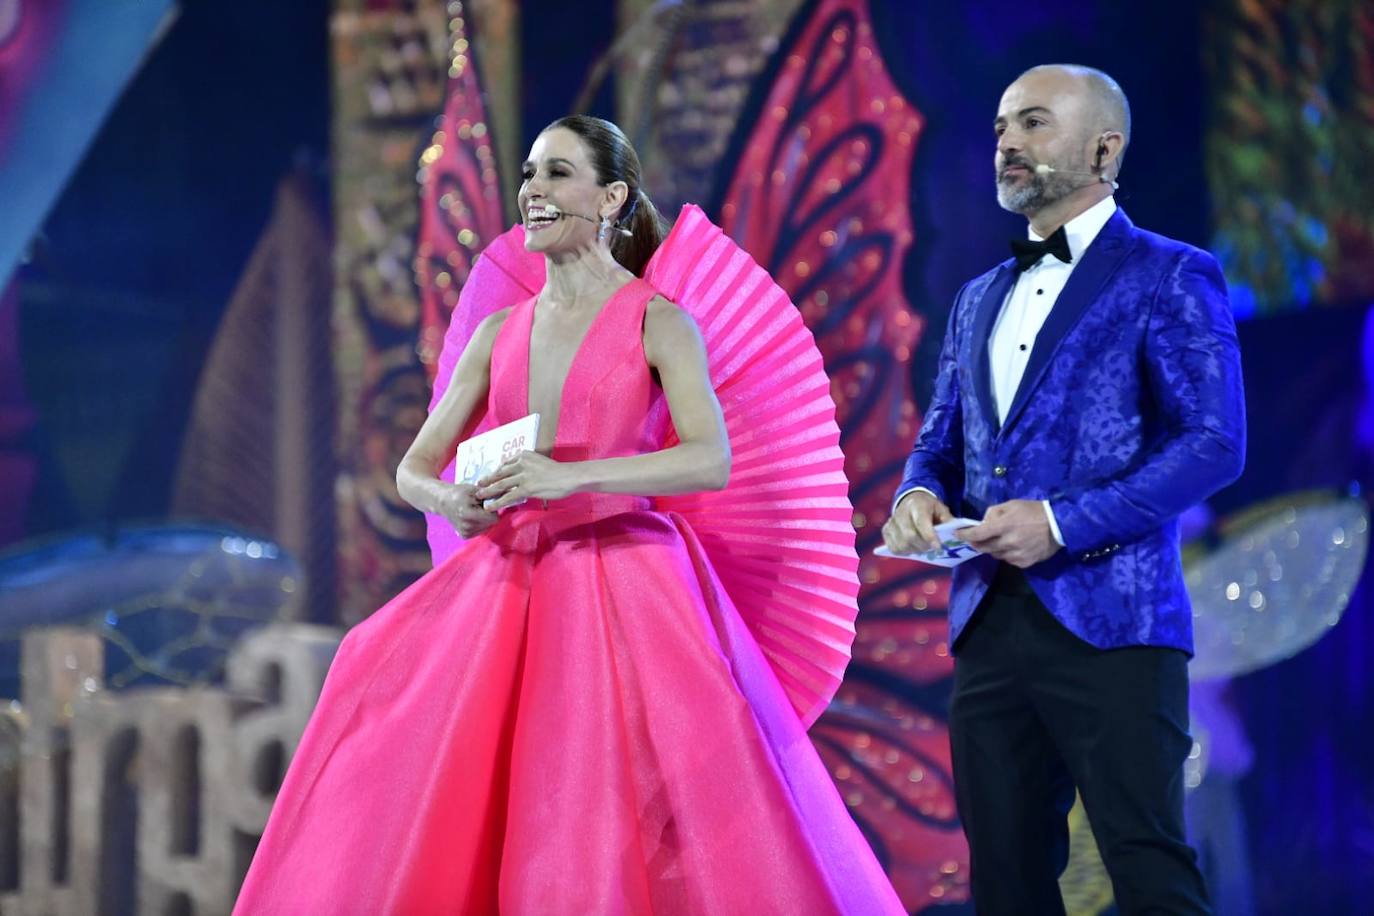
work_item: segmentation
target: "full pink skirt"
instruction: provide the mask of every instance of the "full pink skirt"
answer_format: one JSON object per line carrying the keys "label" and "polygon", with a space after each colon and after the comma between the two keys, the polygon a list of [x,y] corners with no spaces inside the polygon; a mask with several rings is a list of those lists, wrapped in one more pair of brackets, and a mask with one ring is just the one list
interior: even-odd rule
{"label": "full pink skirt", "polygon": [[523,509],[466,546],[346,635],[280,793],[235,911],[244,914],[750,914],[900,914],[903,909],[863,836],[853,822],[770,668],[714,575],[693,532],[676,516],[640,510],[584,522]]}

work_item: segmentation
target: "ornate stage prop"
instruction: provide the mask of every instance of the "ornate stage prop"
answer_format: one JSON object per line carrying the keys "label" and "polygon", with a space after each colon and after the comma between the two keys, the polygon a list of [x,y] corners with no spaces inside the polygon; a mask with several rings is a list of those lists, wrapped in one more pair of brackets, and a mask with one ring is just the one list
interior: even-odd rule
{"label": "ornate stage prop", "polygon": [[1295,493],[1263,503],[1222,522],[1217,546],[1187,565],[1187,583],[1194,607],[1195,655],[1189,670],[1194,681],[1238,677],[1283,661],[1311,645],[1337,625],[1363,570],[1369,546],[1369,509],[1363,500],[1320,493]]}
{"label": "ornate stage prop", "polygon": [[735,0],[697,0],[688,4],[655,0],[620,0],[617,11],[622,32],[594,69],[580,93],[576,108],[583,111],[606,77],[615,73],[619,122],[636,147],[644,169],[643,182],[663,214],[677,213],[683,204],[705,202],[719,196],[718,182],[732,177],[721,165],[756,80],[774,55],[802,0],[739,3]]}
{"label": "ornate stage prop", "polygon": [[1199,849],[1219,912],[1254,912],[1260,876],[1252,871],[1250,833],[1236,783],[1256,766],[1273,765],[1264,751],[1252,748],[1240,707],[1232,701],[1229,681],[1290,659],[1336,628],[1363,573],[1369,548],[1370,509],[1364,500],[1327,491],[1299,491],[1273,498],[1222,520],[1213,534],[1184,557],[1187,581],[1194,608],[1197,653],[1189,668],[1194,681],[1190,704],[1195,745],[1192,765],[1186,769],[1190,837]]}
{"label": "ornate stage prop", "polygon": [[[473,59],[471,12],[464,3],[420,0],[401,9],[378,9],[379,4],[341,3],[332,20],[336,81],[334,128],[336,247],[335,358],[339,394],[338,479],[340,618],[347,625],[361,620],[429,568],[423,519],[400,500],[394,484],[395,467],[425,417],[434,363],[447,317],[476,252],[504,226],[494,149]],[[496,18],[508,28],[514,17]],[[417,177],[424,191],[417,201]]]}
{"label": "ornate stage prop", "polygon": [[434,380],[444,335],[461,289],[479,252],[507,228],[494,144],[472,48],[460,24],[461,4],[453,3],[452,48],[448,91],[438,125],[419,160],[420,205],[418,239],[414,270],[421,302],[419,355],[431,384]]}
{"label": "ornate stage prop", "polygon": [[0,556],[0,694],[16,698],[0,704],[0,915],[165,913],[228,914],[292,751],[315,701],[341,634],[330,628],[282,623],[300,597],[300,568],[277,545],[233,530],[171,526],[147,526],[38,542]]}
{"label": "ornate stage prop", "polygon": [[204,365],[178,463],[170,511],[173,517],[211,519],[268,534],[301,562],[305,573],[294,609],[300,620],[329,621],[335,620],[335,465],[328,443],[333,442],[334,382],[330,352],[331,237],[314,181],[302,172],[286,179],[279,185],[275,209],[225,312]]}
{"label": "ornate stage prop", "polygon": [[1374,294],[1374,277],[1367,267],[1374,258],[1374,189],[1364,166],[1374,142],[1374,6],[1361,0],[1302,0],[1286,3],[1257,3],[1229,0],[1206,7],[1208,78],[1213,87],[1207,114],[1206,165],[1216,229],[1212,247],[1225,269],[1233,303],[1239,315],[1273,311],[1319,303],[1367,302]]}
{"label": "ornate stage prop", "polygon": [[300,565],[276,544],[227,526],[127,525],[115,530],[87,532],[28,542],[0,555],[0,694],[17,696],[18,644],[29,629],[77,625],[100,637],[104,646],[103,677],[113,689],[154,684],[194,687],[223,679],[226,656],[236,641],[266,623],[294,618],[302,595]]}

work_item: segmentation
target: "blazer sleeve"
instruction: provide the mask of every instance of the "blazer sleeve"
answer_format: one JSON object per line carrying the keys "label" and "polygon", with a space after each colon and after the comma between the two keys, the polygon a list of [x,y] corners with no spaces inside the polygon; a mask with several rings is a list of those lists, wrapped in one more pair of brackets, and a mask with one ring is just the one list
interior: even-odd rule
{"label": "blazer sleeve", "polygon": [[1117,477],[1068,488],[1049,499],[1068,550],[1083,551],[1108,548],[1139,538],[1236,479],[1243,468],[1246,436],[1244,399],[1238,341],[1224,279],[1213,256],[1194,249],[1180,256],[1162,285],[1151,310],[1144,346],[1144,369],[1156,409],[1160,412],[1165,432],[1139,462]]}
{"label": "blazer sleeve", "polygon": [[967,288],[967,283],[959,292],[950,315],[938,363],[938,373],[934,391],[913,449],[906,462],[902,481],[896,492],[897,498],[917,487],[928,489],[951,508],[962,495],[964,475],[964,450],[962,404],[958,375],[958,322]]}

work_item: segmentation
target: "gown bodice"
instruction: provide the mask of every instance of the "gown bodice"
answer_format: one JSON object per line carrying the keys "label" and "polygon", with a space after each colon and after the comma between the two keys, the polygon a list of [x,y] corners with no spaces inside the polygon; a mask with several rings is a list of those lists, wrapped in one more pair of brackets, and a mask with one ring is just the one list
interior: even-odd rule
{"label": "gown bodice", "polygon": [[[643,326],[646,307],[657,291],[642,279],[634,279],[613,294],[593,320],[575,354],[562,389],[552,458],[569,462],[643,454],[660,449],[670,422],[666,401],[647,364],[643,344]],[[494,425],[509,423],[528,414],[531,334],[536,298],[529,298],[515,306],[499,332],[492,350],[488,415]]]}

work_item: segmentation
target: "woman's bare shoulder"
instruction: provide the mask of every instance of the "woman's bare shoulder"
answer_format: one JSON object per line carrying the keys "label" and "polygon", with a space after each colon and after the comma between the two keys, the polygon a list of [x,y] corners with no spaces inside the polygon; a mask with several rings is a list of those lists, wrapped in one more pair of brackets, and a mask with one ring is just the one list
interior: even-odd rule
{"label": "woman's bare shoulder", "polygon": [[653,297],[646,306],[645,325],[646,333],[659,333],[667,335],[676,335],[686,333],[694,335],[699,334],[695,319],[686,310],[660,294]]}
{"label": "woman's bare shoulder", "polygon": [[481,334],[493,334],[501,328],[514,310],[514,306],[510,306],[492,313],[484,318],[478,325],[474,332],[474,336]]}
{"label": "woman's bare shoulder", "polygon": [[704,348],[701,332],[692,314],[659,294],[651,299],[646,309],[644,324],[644,338],[646,355],[655,367],[661,359],[680,359],[690,354],[700,353]]}
{"label": "woman's bare shoulder", "polygon": [[500,330],[515,308],[513,306],[496,311],[482,319],[474,329],[468,348],[477,347],[489,350],[493,344]]}

